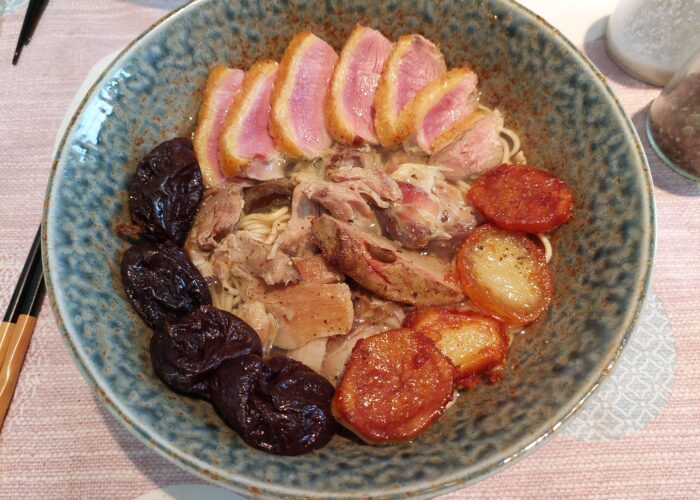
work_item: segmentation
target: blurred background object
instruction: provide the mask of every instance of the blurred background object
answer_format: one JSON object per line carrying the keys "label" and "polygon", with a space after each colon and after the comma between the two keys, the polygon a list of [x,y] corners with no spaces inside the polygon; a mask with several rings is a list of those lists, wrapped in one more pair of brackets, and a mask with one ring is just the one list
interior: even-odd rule
{"label": "blurred background object", "polygon": [[700,0],[621,0],[617,5],[609,20],[607,28],[607,46],[610,54],[617,64],[633,76],[648,83],[662,86],[666,84],[684,61],[700,46]]}
{"label": "blurred background object", "polygon": [[[682,65],[660,94],[651,104],[647,118],[647,133],[654,150],[664,162],[682,174],[693,179],[700,180],[700,46],[693,55]],[[696,32],[700,32],[700,25],[696,25]]]}

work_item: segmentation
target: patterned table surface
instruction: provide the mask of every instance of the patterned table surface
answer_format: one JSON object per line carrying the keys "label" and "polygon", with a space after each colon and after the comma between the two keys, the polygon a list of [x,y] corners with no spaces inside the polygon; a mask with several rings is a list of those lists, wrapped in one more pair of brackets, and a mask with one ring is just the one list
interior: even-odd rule
{"label": "patterned table surface", "polygon": [[[609,10],[602,0],[588,2],[586,9],[569,0],[584,16],[568,15],[577,21],[566,26],[561,3],[529,0],[524,2],[549,19],[577,43],[604,74],[639,131],[652,166],[658,215],[658,246],[652,291],[637,329],[613,373],[581,412],[542,449],[500,474],[452,494],[450,498],[521,497],[666,497],[691,498],[700,495],[700,352],[700,186],[673,173],[654,156],[642,131],[647,105],[660,91],[621,72],[605,53],[600,16]],[[118,49],[183,0],[65,0],[51,2],[18,66],[9,65],[22,21],[26,0],[0,0],[0,306],[8,302],[39,220],[56,136],[73,98],[93,66]],[[63,344],[47,303],[44,304],[12,405],[0,437],[0,498],[30,497],[73,498],[77,497],[220,498],[228,495],[181,470],[142,445],[101,406],[79,374]]]}

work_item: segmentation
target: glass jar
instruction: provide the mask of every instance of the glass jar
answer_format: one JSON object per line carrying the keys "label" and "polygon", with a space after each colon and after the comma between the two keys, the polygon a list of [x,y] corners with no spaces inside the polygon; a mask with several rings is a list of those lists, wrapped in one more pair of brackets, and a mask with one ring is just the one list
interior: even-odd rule
{"label": "glass jar", "polygon": [[700,45],[700,0],[619,0],[608,21],[606,39],[608,51],[613,60],[623,69],[636,78],[651,84],[662,86],[666,84],[681,65]]}
{"label": "glass jar", "polygon": [[683,175],[696,180],[700,180],[700,47],[677,71],[658,97],[651,104],[647,118],[647,134],[655,151],[663,161]]}

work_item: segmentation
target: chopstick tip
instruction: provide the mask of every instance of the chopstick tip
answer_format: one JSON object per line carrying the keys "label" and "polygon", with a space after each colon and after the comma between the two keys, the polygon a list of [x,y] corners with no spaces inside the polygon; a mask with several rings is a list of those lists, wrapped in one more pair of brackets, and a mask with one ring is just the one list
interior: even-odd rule
{"label": "chopstick tip", "polygon": [[23,46],[22,44],[18,42],[17,46],[16,46],[12,60],[12,64],[13,66],[17,65],[17,63],[20,57],[22,50]]}

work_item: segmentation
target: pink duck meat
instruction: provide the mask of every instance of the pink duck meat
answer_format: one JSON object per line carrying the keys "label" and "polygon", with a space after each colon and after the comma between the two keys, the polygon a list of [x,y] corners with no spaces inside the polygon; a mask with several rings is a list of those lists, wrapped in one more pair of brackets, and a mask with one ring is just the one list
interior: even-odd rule
{"label": "pink duck meat", "polygon": [[455,141],[464,128],[464,123],[475,109],[477,104],[477,76],[468,68],[458,68],[450,71],[421,89],[413,100],[402,113],[401,124],[403,128],[400,135],[406,138],[408,144],[416,147],[425,153],[431,154]]}
{"label": "pink duck meat", "polygon": [[445,178],[451,180],[465,180],[477,177],[486,171],[497,166],[502,162],[504,150],[500,137],[500,132],[504,124],[502,114],[495,110],[488,112],[477,111],[473,113],[471,122],[466,125],[465,130],[457,140],[436,153],[430,159],[430,164],[440,166]]}
{"label": "pink duck meat", "polygon": [[324,106],[332,75],[338,56],[330,45],[310,32],[302,32],[294,37],[287,48],[281,61],[272,96],[272,107],[269,129],[278,150],[292,157],[311,159],[319,156],[331,147],[332,141],[325,119]]}
{"label": "pink duck meat", "polygon": [[384,64],[392,48],[392,43],[377,30],[357,25],[347,40],[341,52],[332,77],[329,98],[326,104],[326,113],[330,132],[334,139],[342,143],[358,145],[366,143],[378,144],[374,123],[375,112],[374,99]]}
{"label": "pink duck meat", "polygon": [[406,128],[400,125],[400,116],[406,105],[411,102],[418,92],[429,83],[444,74],[446,70],[444,58],[439,49],[431,42],[422,36],[414,34],[400,37],[389,55],[380,78],[375,97],[375,124],[377,137],[381,145],[387,147],[392,147],[401,143],[404,138],[402,130]]}
{"label": "pink duck meat", "polygon": [[266,180],[283,177],[283,160],[268,131],[270,115],[270,102],[273,86],[278,69],[276,61],[258,61],[246,72],[242,89],[236,96],[224,123],[220,139],[220,160],[221,170],[228,176],[242,176],[262,180]]}
{"label": "pink duck meat", "polygon": [[193,144],[206,188],[213,188],[225,178],[219,167],[219,139],[225,118],[235,96],[241,89],[245,73],[241,70],[228,68],[219,64],[211,70],[204,91],[204,98],[199,110],[197,126],[194,133]]}

